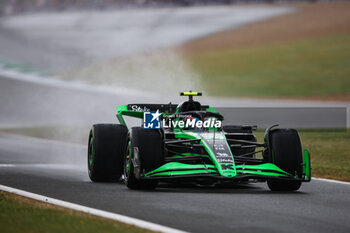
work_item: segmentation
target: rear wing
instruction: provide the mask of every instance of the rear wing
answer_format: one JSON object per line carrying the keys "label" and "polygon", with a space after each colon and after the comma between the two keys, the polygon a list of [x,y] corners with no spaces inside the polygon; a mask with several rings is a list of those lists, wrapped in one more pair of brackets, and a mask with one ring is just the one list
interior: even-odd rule
{"label": "rear wing", "polygon": [[176,112],[177,104],[173,104],[169,103],[170,104],[130,104],[126,105],[128,111],[133,111],[150,112],[154,112],[158,111],[162,113],[174,113]]}
{"label": "rear wing", "polygon": [[[123,116],[128,116],[138,118],[143,118],[143,113],[146,112],[154,112],[158,111],[163,115],[170,115],[176,113],[176,109],[178,105],[179,104],[174,104],[168,103],[170,104],[129,104],[127,105],[117,106],[117,112],[116,116],[121,124],[125,125],[126,127],[125,119],[124,121]],[[203,105],[201,106],[202,110],[207,110],[209,107],[209,105]]]}

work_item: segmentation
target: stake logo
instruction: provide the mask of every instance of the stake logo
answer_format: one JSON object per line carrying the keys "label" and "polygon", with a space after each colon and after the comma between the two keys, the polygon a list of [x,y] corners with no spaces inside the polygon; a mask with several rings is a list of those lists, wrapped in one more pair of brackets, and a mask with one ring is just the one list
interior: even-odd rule
{"label": "stake logo", "polygon": [[157,112],[144,112],[143,121],[143,127],[147,129],[160,129],[161,127],[161,113],[160,115],[159,110],[155,111]]}

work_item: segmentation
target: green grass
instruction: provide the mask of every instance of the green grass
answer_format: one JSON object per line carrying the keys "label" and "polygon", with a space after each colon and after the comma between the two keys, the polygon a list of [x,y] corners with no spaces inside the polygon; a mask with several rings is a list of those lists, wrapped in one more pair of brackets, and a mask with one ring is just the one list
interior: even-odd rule
{"label": "green grass", "polygon": [[[350,132],[322,132],[314,131],[316,132],[301,131],[300,135],[304,149],[308,149],[311,154],[311,158],[312,176],[328,178],[346,181],[350,181]],[[263,141],[263,132],[257,132],[256,134],[259,141]]]}
{"label": "green grass", "polygon": [[152,232],[143,229],[134,227],[129,225],[110,220],[105,219],[63,208],[32,200],[15,195],[0,191],[0,218],[1,232],[6,233],[20,233],[25,232],[29,233],[33,232],[38,233],[42,232],[59,233],[63,232],[68,233],[84,232],[85,233],[121,232],[125,233]]}
{"label": "green grass", "polygon": [[198,71],[201,75],[202,84],[207,93],[214,96],[245,97],[265,97],[269,98],[284,97],[308,97],[315,96],[317,97],[348,94],[350,93],[350,35],[340,35],[325,38],[304,40],[278,44],[253,47],[238,48],[216,51],[188,54],[185,56],[194,69]]}

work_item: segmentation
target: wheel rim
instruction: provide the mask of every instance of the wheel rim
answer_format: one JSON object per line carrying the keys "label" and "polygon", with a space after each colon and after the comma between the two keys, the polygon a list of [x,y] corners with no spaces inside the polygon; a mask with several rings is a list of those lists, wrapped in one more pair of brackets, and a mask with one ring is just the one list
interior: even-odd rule
{"label": "wheel rim", "polygon": [[130,141],[127,143],[126,154],[125,152],[124,172],[124,176],[126,182],[128,179],[129,173],[132,165],[131,156]]}
{"label": "wheel rim", "polygon": [[88,151],[88,166],[89,170],[91,170],[93,166],[94,161],[95,153],[93,145],[93,137],[90,138],[90,139]]}

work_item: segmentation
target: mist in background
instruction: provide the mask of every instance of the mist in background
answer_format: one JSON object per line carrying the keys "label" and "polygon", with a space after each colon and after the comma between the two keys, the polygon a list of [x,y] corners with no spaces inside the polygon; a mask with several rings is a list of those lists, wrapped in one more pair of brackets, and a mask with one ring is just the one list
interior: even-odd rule
{"label": "mist in background", "polygon": [[[117,8],[111,7],[100,9],[97,4],[112,6],[126,3],[117,1],[56,1],[33,1],[32,4],[13,1],[6,6],[11,6],[13,14],[3,18],[0,29],[3,35],[1,57],[27,65],[32,69],[36,69],[42,73],[47,73],[66,80],[76,80],[96,85],[109,85],[117,87],[131,88],[158,93],[175,95],[184,90],[203,90],[199,74],[186,62],[177,46],[183,43],[260,20],[292,12],[296,9],[292,7],[238,6],[227,7],[219,5],[213,6],[180,7],[171,5],[164,5],[158,8],[147,3],[134,2],[133,7]],[[30,13],[20,14],[20,5]],[[66,6],[61,10],[56,10],[61,6]],[[145,5],[152,7],[141,7]]]}
{"label": "mist in background", "polygon": [[[68,141],[74,141],[82,135],[87,138],[89,128],[93,123],[102,122],[115,123],[116,106],[135,102],[154,103],[178,103],[184,99],[178,96],[178,92],[186,90],[198,90],[207,95],[206,91],[214,88],[219,79],[213,78],[213,84],[208,87],[203,87],[203,73],[198,72],[184,57],[181,45],[268,19],[298,12],[298,8],[292,5],[274,4],[256,4],[276,1],[115,1],[21,1],[9,0],[1,1],[0,42],[0,76],[8,76],[1,80],[1,128],[27,129],[25,134],[41,134],[50,138],[56,135]],[[252,99],[252,100],[209,98],[203,96],[202,101],[216,107],[299,107],[300,103],[283,103]],[[234,118],[237,124],[246,123],[243,111],[240,119]],[[211,62],[219,64],[229,61],[222,58],[215,59]],[[302,107],[315,106],[315,103],[303,103]],[[252,119],[251,124],[258,123]],[[249,2],[255,4],[240,4]],[[323,106],[318,102],[317,107]]]}

